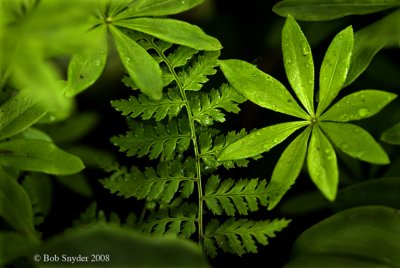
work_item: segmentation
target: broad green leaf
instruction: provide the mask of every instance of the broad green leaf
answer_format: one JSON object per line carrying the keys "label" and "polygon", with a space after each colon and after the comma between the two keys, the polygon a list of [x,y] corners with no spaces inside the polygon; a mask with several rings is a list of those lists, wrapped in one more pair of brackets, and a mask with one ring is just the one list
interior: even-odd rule
{"label": "broad green leaf", "polygon": [[397,209],[390,208],[382,206],[363,206],[346,210],[332,216],[313,226],[301,234],[294,243],[292,250],[292,260],[284,267],[291,268],[303,267],[314,268],[327,267],[335,267],[380,268],[399,267],[400,259],[400,242],[400,215]]}
{"label": "broad green leaf", "polygon": [[[350,84],[366,69],[377,52],[385,47],[400,46],[400,27],[397,26],[400,25],[400,9],[391,13],[382,19],[356,32],[354,38],[354,47],[350,67],[346,81],[346,85]],[[400,1],[398,1],[400,5]]]}
{"label": "broad green leaf", "polygon": [[5,172],[0,168],[0,218],[2,218],[13,228],[17,231],[23,233],[28,236],[34,236],[35,231],[33,224],[33,219],[32,206],[29,198],[27,194],[21,185],[17,181],[17,179],[12,177]]}
{"label": "broad green leaf", "polygon": [[203,30],[197,26],[181,21],[173,19],[147,18],[134,18],[115,22],[114,25],[131,29],[151,35],[168,42],[186,46],[199,50],[208,50],[210,51],[223,49],[220,42],[215,38],[205,34]]}
{"label": "broad green leaf", "polygon": [[127,70],[131,78],[143,93],[154,99],[160,99],[162,96],[162,85],[161,70],[157,62],[149,55],[145,49],[114,26],[110,26],[109,28],[114,38],[122,63]]}
{"label": "broad green leaf", "polygon": [[163,16],[177,14],[192,8],[202,3],[205,0],[151,0],[149,1],[135,1],[125,10],[114,17],[114,20],[119,20],[136,17],[153,16]]}
{"label": "broad green leaf", "polygon": [[320,122],[320,126],[333,143],[342,151],[347,154],[355,158],[372,163],[379,164],[387,164],[390,162],[387,155],[383,149],[373,138],[369,133],[360,127],[352,124],[344,123],[324,122]]}
{"label": "broad green leaf", "polygon": [[353,46],[354,39],[353,36],[353,31],[351,25],[337,34],[331,43],[326,53],[322,63],[319,80],[320,87],[319,96],[319,101],[317,111],[317,115],[319,115],[325,110],[338,94],[341,89],[342,89],[347,76],[348,69],[349,69]]}
{"label": "broad green leaf", "polygon": [[[65,254],[69,256],[78,256],[79,253],[83,256],[89,256],[92,254],[99,254],[105,258],[109,257],[108,261],[101,262],[85,263],[84,267],[180,267],[209,267],[207,261],[200,248],[193,242],[179,238],[165,237],[151,237],[140,234],[135,231],[118,227],[114,225],[96,225],[94,226],[69,232],[56,237],[44,244],[39,251],[32,253],[43,255],[43,254],[58,255]],[[42,262],[37,267],[59,267],[59,263]]]}
{"label": "broad green leaf", "polygon": [[1,143],[0,144],[0,165],[8,166],[23,170],[32,171],[36,171],[58,175],[63,175],[72,174],[78,172],[84,168],[82,161],[77,157],[66,152],[58,148],[51,142],[40,140],[18,139]]}
{"label": "broad green leaf", "polygon": [[350,15],[362,15],[381,11],[395,7],[400,6],[400,0],[285,0],[279,2],[273,7],[273,11],[279,15],[285,17],[291,15],[298,20],[313,21],[331,20]]}
{"label": "broad green leaf", "polygon": [[400,145],[400,122],[387,129],[382,135],[381,138],[382,142],[383,141],[388,143]]}
{"label": "broad green leaf", "polygon": [[33,249],[39,245],[39,241],[35,238],[19,233],[9,231],[5,232],[0,230],[0,264],[3,267],[9,267],[5,266],[18,257],[24,256]]}
{"label": "broad green leaf", "polygon": [[314,115],[314,102],[313,98],[314,94],[314,65],[310,46],[300,27],[291,15],[289,15],[286,20],[285,24],[282,31],[282,47],[284,66],[289,82],[298,98],[310,115]]}
{"label": "broad green leaf", "polygon": [[220,60],[220,66],[225,76],[231,85],[251,101],[260,106],[275,111],[301,118],[308,119],[309,115],[301,108],[283,85],[277,80],[265,73],[259,70],[256,66],[241,60]]}
{"label": "broad green leaf", "polygon": [[348,95],[344,97],[336,103],[323,114],[321,115],[320,120],[327,121],[347,122],[348,121],[358,120],[370,117],[378,113],[382,109],[389,103],[395,99],[397,95],[392,93],[376,90],[361,90],[354,93]]}
{"label": "broad green leaf", "polygon": [[38,104],[37,98],[35,98],[30,90],[22,90],[12,97],[6,102],[0,106],[0,140],[14,135],[26,129],[32,125],[38,120],[46,113],[46,109],[42,105]]}
{"label": "broad green leaf", "polygon": [[300,128],[305,126],[309,123],[305,121],[297,121],[291,122],[283,123],[263,128],[255,131],[233,143],[227,146],[222,152],[219,156],[218,160],[221,161],[241,159],[258,155],[269,150],[283,141],[294,132]]}
{"label": "broad green leaf", "polygon": [[91,48],[81,53],[74,55],[71,60],[68,67],[68,76],[66,94],[68,96],[73,96],[79,93],[95,83],[100,76],[103,71],[104,70],[107,58],[107,28],[104,26],[99,26],[99,27],[92,29],[88,34],[96,41],[97,47]]}
{"label": "broad green leaf", "polygon": [[338,211],[358,206],[371,205],[381,205],[395,208],[400,210],[400,198],[399,194],[400,190],[400,177],[392,177],[388,178],[384,178],[369,180],[359,183],[350,186],[340,190],[334,203],[329,206]]}
{"label": "broad green leaf", "polygon": [[307,164],[311,179],[324,196],[329,200],[332,201],[335,199],[337,191],[339,178],[338,171],[336,156],[334,149],[329,141],[321,131],[318,126],[314,126],[309,144],[308,152],[307,157]]}
{"label": "broad green leaf", "polygon": [[295,182],[303,166],[306,155],[307,149],[308,140],[311,132],[311,128],[309,127],[299,135],[296,139],[291,142],[282,154],[279,159],[273,171],[272,175],[271,180],[267,188],[268,193],[269,197],[269,202],[268,209],[270,210],[274,208],[279,202],[283,196],[290,188]]}

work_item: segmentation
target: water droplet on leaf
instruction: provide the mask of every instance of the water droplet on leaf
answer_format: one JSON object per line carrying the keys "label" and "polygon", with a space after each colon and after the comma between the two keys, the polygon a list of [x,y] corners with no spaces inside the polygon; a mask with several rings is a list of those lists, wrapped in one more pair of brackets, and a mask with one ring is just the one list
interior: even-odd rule
{"label": "water droplet on leaf", "polygon": [[369,110],[366,108],[360,108],[358,112],[358,114],[362,117],[364,117],[368,115],[369,114]]}

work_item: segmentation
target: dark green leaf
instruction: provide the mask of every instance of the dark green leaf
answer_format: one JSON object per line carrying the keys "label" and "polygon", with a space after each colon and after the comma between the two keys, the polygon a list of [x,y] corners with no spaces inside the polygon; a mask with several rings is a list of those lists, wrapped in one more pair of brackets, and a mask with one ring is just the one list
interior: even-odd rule
{"label": "dark green leaf", "polygon": [[49,174],[64,175],[70,174],[78,172],[85,167],[79,158],[64,151],[58,148],[51,142],[40,140],[16,139],[11,141],[0,143],[0,165],[9,166],[23,170],[44,172]]}
{"label": "dark green leaf", "polygon": [[278,2],[273,8],[273,11],[281,16],[285,17],[290,14],[298,20],[313,21],[331,20],[350,15],[362,15],[381,11],[398,6],[400,6],[400,2],[397,0],[286,0]]}
{"label": "dark green leaf", "polygon": [[224,60],[219,61],[221,69],[229,82],[232,86],[251,101],[260,106],[275,111],[295,116],[304,119],[308,119],[309,115],[301,108],[283,85],[279,81],[259,70],[256,66],[241,60]]}
{"label": "dark green leaf", "polygon": [[382,133],[381,140],[386,142],[388,143],[400,145],[400,122],[387,129],[383,134]]}
{"label": "dark green leaf", "polygon": [[147,18],[137,18],[133,19],[129,19],[115,22],[115,25],[127,28],[154,36],[162,40],[172,43],[187,46],[199,50],[204,50],[213,51],[222,49],[220,42],[215,38],[208,35],[199,27],[186,22],[173,19]]}
{"label": "dark green leaf", "polygon": [[0,231],[0,263],[3,267],[7,267],[7,265],[18,257],[24,256],[39,245],[39,242],[37,238],[27,236],[24,234],[13,232],[6,232]]}
{"label": "dark green leaf", "polygon": [[321,122],[320,125],[322,129],[330,139],[340,150],[349,155],[355,158],[372,163],[379,164],[387,164],[390,162],[387,155],[383,149],[373,138],[369,133],[360,127],[352,124],[345,123]]}
{"label": "dark green leaf", "polygon": [[317,115],[319,115],[325,110],[338,94],[341,89],[342,89],[347,76],[348,69],[349,69],[353,46],[354,39],[353,38],[353,31],[351,25],[335,36],[328,49],[323,60],[320,73],[319,82],[320,83],[319,100],[317,111]]}
{"label": "dark green leaf", "polygon": [[306,126],[309,122],[295,121],[293,122],[283,123],[263,128],[255,131],[233,143],[229,145],[223,150],[218,159],[220,161],[241,159],[258,155],[269,150],[283,141],[294,132],[300,128]]}
{"label": "dark green leaf", "polygon": [[124,66],[127,70],[131,78],[143,93],[154,99],[160,99],[162,95],[162,87],[161,70],[158,64],[147,52],[147,51],[117,28],[111,25],[110,29],[115,41],[119,55]]}
{"label": "dark green leaf", "polygon": [[93,191],[89,183],[87,178],[81,173],[77,173],[77,174],[62,176],[57,176],[56,179],[59,183],[67,187],[68,188],[72,191],[83,196],[88,197],[92,197],[93,195]]}
{"label": "dark green leaf", "polygon": [[308,152],[307,157],[307,164],[310,175],[312,180],[317,187],[326,198],[331,201],[335,199],[337,191],[339,178],[338,171],[336,156],[334,149],[326,137],[319,128],[318,126],[314,126],[309,144]]}
{"label": "dark green leaf", "polygon": [[310,46],[300,27],[291,15],[289,15],[282,30],[282,48],[284,65],[287,77],[295,93],[310,115],[314,115],[314,102],[313,98],[314,94],[314,65]]}

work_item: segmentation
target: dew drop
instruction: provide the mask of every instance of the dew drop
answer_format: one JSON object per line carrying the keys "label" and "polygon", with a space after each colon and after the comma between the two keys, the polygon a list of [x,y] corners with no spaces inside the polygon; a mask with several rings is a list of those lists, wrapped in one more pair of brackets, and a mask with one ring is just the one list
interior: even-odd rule
{"label": "dew drop", "polygon": [[185,4],[185,1],[183,0],[181,2],[181,4]]}
{"label": "dew drop", "polygon": [[100,60],[95,60],[94,62],[95,66],[100,66],[100,62],[101,64]]}
{"label": "dew drop", "polygon": [[132,60],[128,57],[126,57],[125,60],[126,62],[130,62]]}
{"label": "dew drop", "polygon": [[103,55],[105,54],[105,51],[104,50],[100,50],[100,54]]}
{"label": "dew drop", "polygon": [[56,118],[54,116],[50,116],[50,121],[55,121]]}
{"label": "dew drop", "polygon": [[271,107],[272,110],[276,111],[277,110],[277,106],[273,104]]}
{"label": "dew drop", "polygon": [[349,116],[346,114],[344,114],[340,116],[341,120],[347,120],[345,121],[349,120]]}
{"label": "dew drop", "polygon": [[358,110],[358,114],[362,117],[364,117],[368,115],[369,114],[369,110],[366,108],[361,108]]}

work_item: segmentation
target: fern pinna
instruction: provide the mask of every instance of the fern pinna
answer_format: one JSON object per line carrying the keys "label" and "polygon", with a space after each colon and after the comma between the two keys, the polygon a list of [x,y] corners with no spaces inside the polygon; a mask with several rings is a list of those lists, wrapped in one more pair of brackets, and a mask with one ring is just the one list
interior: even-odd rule
{"label": "fern pinna", "polygon": [[[163,72],[164,93],[161,100],[154,100],[140,93],[127,99],[112,101],[113,107],[128,118],[129,129],[126,134],[112,138],[112,142],[129,156],[142,157],[146,156],[151,160],[158,160],[156,167],[147,167],[115,168],[112,175],[102,181],[103,185],[113,193],[127,197],[133,197],[146,200],[145,210],[138,222],[139,228],[148,233],[177,235],[197,240],[209,256],[214,257],[217,253],[217,248],[240,255],[244,253],[257,251],[256,242],[266,245],[268,237],[273,237],[275,232],[282,230],[289,222],[288,220],[258,221],[247,219],[234,219],[238,215],[247,215],[267,205],[266,180],[254,179],[222,179],[214,173],[221,167],[229,168],[246,166],[249,160],[217,161],[219,154],[225,147],[246,135],[246,131],[230,132],[225,135],[211,126],[225,121],[225,112],[238,113],[239,107],[246,99],[227,84],[222,84],[218,89],[208,89],[204,86],[210,77],[217,73],[219,51],[199,51],[183,46],[174,45],[147,35],[127,32],[133,38],[155,58]],[[132,88],[136,87],[130,78],[124,78],[125,84]],[[229,220],[222,222],[218,221],[219,215],[225,215]]]}

